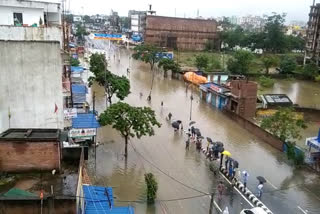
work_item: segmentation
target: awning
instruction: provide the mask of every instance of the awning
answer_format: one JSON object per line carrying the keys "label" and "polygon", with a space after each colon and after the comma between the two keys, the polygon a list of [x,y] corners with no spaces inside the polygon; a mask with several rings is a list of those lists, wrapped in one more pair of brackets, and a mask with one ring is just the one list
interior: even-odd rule
{"label": "awning", "polygon": [[79,104],[87,102],[86,101],[86,94],[88,91],[86,86],[81,84],[72,84],[72,93],[73,103]]}
{"label": "awning", "polygon": [[133,207],[129,206],[123,207],[114,207],[114,201],[112,188],[110,187],[93,186],[89,185],[83,185],[83,189],[85,206],[85,213],[88,214],[98,214],[102,213],[109,214],[134,214],[134,210]]}
{"label": "awning", "polygon": [[318,137],[310,137],[312,138],[307,138],[306,140],[306,144],[307,146],[315,149],[319,151],[320,151],[320,142],[318,141]]}
{"label": "awning", "polygon": [[71,72],[76,72],[80,73],[84,71],[84,68],[79,66],[71,66]]}
{"label": "awning", "polygon": [[77,114],[77,117],[73,118],[72,119],[72,128],[80,129],[85,128],[99,128],[100,126],[100,125],[97,120],[95,115],[92,113],[86,113],[82,114]]}

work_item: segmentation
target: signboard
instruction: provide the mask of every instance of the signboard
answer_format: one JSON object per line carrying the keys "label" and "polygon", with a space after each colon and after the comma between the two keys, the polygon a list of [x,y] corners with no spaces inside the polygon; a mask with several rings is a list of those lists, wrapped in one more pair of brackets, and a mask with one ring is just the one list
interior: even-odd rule
{"label": "signboard", "polygon": [[122,40],[122,35],[120,34],[94,34],[94,39],[110,40]]}
{"label": "signboard", "polygon": [[96,136],[96,129],[94,128],[87,128],[83,129],[71,129],[69,132],[69,137],[74,138],[80,138],[91,137]]}
{"label": "signboard", "polygon": [[167,59],[173,59],[174,57],[174,56],[173,52],[160,52],[162,53],[157,53],[156,56],[160,58]]}
{"label": "signboard", "polygon": [[71,108],[69,109],[65,109],[64,112],[64,117],[65,119],[69,119],[77,117],[77,109],[75,108]]}
{"label": "signboard", "polygon": [[211,85],[210,88],[212,90],[219,93],[222,93],[222,88],[219,87],[214,85]]}
{"label": "signboard", "polygon": [[72,58],[74,59],[78,59],[78,54],[72,54]]}

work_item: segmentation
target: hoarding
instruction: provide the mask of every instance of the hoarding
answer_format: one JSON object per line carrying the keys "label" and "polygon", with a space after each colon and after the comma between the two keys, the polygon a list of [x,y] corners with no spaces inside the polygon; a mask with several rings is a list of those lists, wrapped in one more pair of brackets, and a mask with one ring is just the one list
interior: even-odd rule
{"label": "hoarding", "polygon": [[80,138],[91,137],[96,136],[96,128],[85,128],[83,129],[71,129],[69,132],[69,137],[72,138]]}
{"label": "hoarding", "polygon": [[65,119],[69,119],[77,117],[77,109],[75,108],[68,108],[70,109],[65,109],[64,112],[64,117]]}
{"label": "hoarding", "polygon": [[[106,40],[122,40],[122,35],[120,34],[93,34],[93,39]],[[92,37],[91,35],[90,38]]]}

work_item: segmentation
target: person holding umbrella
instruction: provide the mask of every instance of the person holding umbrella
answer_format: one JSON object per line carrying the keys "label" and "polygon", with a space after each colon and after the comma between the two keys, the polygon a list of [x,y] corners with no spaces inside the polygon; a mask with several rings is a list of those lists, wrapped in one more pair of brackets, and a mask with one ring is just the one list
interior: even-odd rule
{"label": "person holding umbrella", "polygon": [[242,179],[244,186],[245,190],[246,188],[249,175],[247,171],[243,171],[242,174]]}
{"label": "person holding umbrella", "polygon": [[258,192],[257,196],[260,200],[261,199],[263,191],[263,186],[264,188],[263,184],[264,183],[260,181],[258,187],[257,185]]}

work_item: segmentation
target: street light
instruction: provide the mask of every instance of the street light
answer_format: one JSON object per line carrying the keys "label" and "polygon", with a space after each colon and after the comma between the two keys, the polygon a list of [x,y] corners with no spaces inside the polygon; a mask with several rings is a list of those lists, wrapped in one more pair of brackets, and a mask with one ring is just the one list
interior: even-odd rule
{"label": "street light", "polygon": [[[190,98],[191,104],[190,104],[190,121],[192,120],[192,102],[194,98],[193,98],[193,95],[191,94]],[[192,93],[192,92],[191,92]]]}

